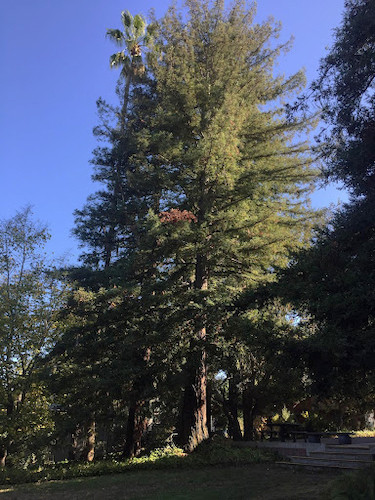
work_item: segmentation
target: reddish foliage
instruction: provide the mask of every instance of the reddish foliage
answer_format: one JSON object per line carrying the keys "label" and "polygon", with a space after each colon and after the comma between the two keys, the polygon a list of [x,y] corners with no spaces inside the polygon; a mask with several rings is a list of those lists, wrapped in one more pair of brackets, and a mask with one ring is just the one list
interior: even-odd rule
{"label": "reddish foliage", "polygon": [[185,210],[181,211],[181,210],[172,208],[168,211],[164,211],[159,213],[160,221],[163,223],[176,223],[186,221],[190,223],[192,222],[197,223],[197,218],[192,212]]}

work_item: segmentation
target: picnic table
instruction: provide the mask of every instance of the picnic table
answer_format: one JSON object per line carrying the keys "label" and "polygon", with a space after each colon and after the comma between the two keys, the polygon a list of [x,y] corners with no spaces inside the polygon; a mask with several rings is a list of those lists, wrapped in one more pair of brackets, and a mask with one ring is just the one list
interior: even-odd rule
{"label": "picnic table", "polygon": [[264,440],[265,436],[269,435],[270,440],[277,439],[284,442],[288,438],[292,438],[292,432],[298,432],[298,428],[300,427],[300,424],[288,423],[266,422],[268,423],[266,425],[268,429],[261,429],[261,440]]}
{"label": "picnic table", "polygon": [[270,440],[279,440],[283,442],[291,438],[295,443],[298,438],[302,438],[305,442],[316,443],[320,443],[322,437],[333,437],[337,436],[339,439],[339,444],[345,445],[346,444],[351,444],[351,432],[331,431],[308,431],[301,429],[301,424],[289,423],[281,423],[268,421],[266,425],[267,428],[261,430],[261,441],[263,441],[267,435]]}

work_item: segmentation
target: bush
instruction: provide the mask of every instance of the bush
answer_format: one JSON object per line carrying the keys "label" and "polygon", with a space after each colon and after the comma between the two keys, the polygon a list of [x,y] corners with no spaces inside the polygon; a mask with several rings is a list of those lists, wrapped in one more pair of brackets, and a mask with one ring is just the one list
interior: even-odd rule
{"label": "bush", "polygon": [[216,436],[211,439],[201,443],[192,454],[187,457],[187,460],[193,465],[205,465],[232,464],[259,463],[267,461],[274,461],[276,457],[273,453],[262,451],[252,448],[240,448],[235,446],[231,440],[220,436]]}
{"label": "bush", "polygon": [[375,430],[371,429],[372,430],[366,429],[365,430],[355,431],[352,433],[357,437],[375,437]]}
{"label": "bush", "polygon": [[23,469],[12,467],[0,469],[0,484],[5,485],[68,479],[93,476],[106,475],[133,470],[183,468],[192,468],[219,464],[232,465],[251,463],[269,462],[275,459],[273,455],[249,448],[237,448],[233,446],[230,440],[223,438],[217,438],[201,444],[192,454],[188,455],[178,448],[170,446],[162,449],[156,449],[146,456],[131,459],[126,461],[104,460],[91,463],[62,462],[52,465]]}
{"label": "bush", "polygon": [[358,471],[343,475],[334,480],[329,489],[327,496],[329,500],[375,500],[375,468],[371,466],[371,468]]}

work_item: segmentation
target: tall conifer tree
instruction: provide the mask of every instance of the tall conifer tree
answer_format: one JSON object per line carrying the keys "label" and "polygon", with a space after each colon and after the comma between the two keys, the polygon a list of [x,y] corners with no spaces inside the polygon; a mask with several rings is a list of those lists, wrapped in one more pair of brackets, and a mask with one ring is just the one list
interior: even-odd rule
{"label": "tall conifer tree", "polygon": [[[312,125],[310,120],[286,120],[283,102],[303,87],[304,77],[301,72],[286,78],[274,74],[274,61],[288,45],[274,45],[280,29],[269,22],[259,25],[254,23],[255,7],[248,9],[239,1],[227,12],[221,0],[212,3],[189,0],[183,16],[173,6],[158,24],[157,49],[150,52],[145,73],[132,89],[121,150],[110,147],[96,155],[101,165],[96,178],[110,186],[111,169],[106,167],[113,152],[123,160],[122,200],[117,206],[115,214],[109,212],[108,227],[117,227],[118,255],[106,272],[120,289],[131,288],[144,305],[143,318],[157,308],[154,321],[141,333],[152,332],[143,344],[152,360],[154,346],[162,339],[165,351],[174,352],[174,360],[160,354],[151,364],[164,371],[165,363],[177,363],[185,376],[179,423],[179,441],[190,451],[207,436],[207,356],[213,356],[219,342],[235,294],[246,287],[274,279],[273,266],[285,266],[290,252],[303,246],[308,238],[313,215],[308,205],[308,195],[317,173],[310,166],[307,144],[299,140],[299,135]],[[102,242],[92,235],[96,214],[107,216],[92,202],[84,211],[79,212],[77,233],[83,241],[93,246],[87,262],[105,257]],[[108,188],[101,197],[110,196]]]}
{"label": "tall conifer tree", "polygon": [[272,267],[286,265],[290,251],[303,246],[309,233],[312,214],[308,207],[306,196],[316,175],[310,164],[306,144],[298,141],[298,135],[312,124],[308,121],[286,121],[282,102],[303,86],[304,78],[301,72],[286,78],[273,74],[275,58],[289,45],[279,46],[273,44],[280,28],[267,22],[261,25],[254,24],[255,7],[248,9],[239,1],[227,12],[221,0],[212,3],[188,0],[186,18],[172,7],[160,23],[160,36],[158,42],[163,59],[150,61],[157,87],[157,110],[150,132],[141,134],[143,148],[137,158],[149,169],[158,169],[166,180],[161,195],[161,212],[159,216],[159,252],[167,270],[166,286],[179,286],[179,304],[185,303],[185,317],[190,319],[191,327],[185,369],[185,386],[179,426],[179,440],[189,451],[207,437],[206,398],[207,364],[206,345],[214,343],[226,313],[220,314],[223,304],[228,304],[235,293],[243,288],[272,278]]}

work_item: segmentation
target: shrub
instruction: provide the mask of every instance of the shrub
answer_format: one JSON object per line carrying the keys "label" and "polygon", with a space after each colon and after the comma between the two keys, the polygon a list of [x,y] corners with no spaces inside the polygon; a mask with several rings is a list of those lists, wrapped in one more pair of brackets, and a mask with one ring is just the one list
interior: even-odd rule
{"label": "shrub", "polygon": [[353,434],[357,437],[375,437],[375,431],[374,429],[370,430],[371,429],[364,429],[366,430],[354,431]]}
{"label": "shrub", "polygon": [[93,476],[106,475],[125,472],[129,470],[184,468],[192,468],[204,466],[224,464],[229,465],[252,463],[269,462],[274,458],[271,454],[248,448],[237,448],[232,445],[230,440],[223,438],[217,438],[201,444],[192,454],[188,455],[178,448],[170,446],[162,449],[155,449],[149,455],[124,461],[110,460],[105,460],[89,463],[63,462],[51,465],[22,469],[11,467],[0,470],[0,484],[4,485],[46,481],[51,480],[59,480]]}
{"label": "shrub", "polygon": [[231,440],[220,436],[216,436],[211,439],[203,442],[198,446],[194,452],[187,457],[187,461],[194,465],[207,465],[230,464],[260,463],[262,462],[275,460],[275,456],[273,453],[262,451],[252,448],[240,448],[235,446]]}

